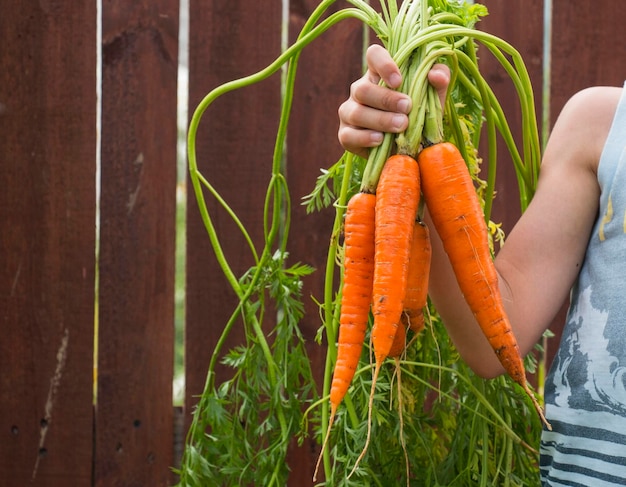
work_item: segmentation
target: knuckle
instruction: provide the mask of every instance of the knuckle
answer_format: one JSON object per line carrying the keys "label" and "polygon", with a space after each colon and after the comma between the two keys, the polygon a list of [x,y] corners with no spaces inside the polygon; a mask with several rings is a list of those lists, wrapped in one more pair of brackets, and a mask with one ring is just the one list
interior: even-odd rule
{"label": "knuckle", "polygon": [[339,106],[338,110],[338,114],[339,118],[341,124],[353,125],[357,125],[358,118],[357,113],[359,109],[359,105],[355,103],[351,100],[347,100]]}
{"label": "knuckle", "polygon": [[350,99],[358,101],[363,99],[363,95],[367,90],[367,86],[369,83],[364,82],[363,78],[353,82],[350,86]]}
{"label": "knuckle", "polygon": [[346,113],[347,109],[348,111],[347,104],[349,103],[348,101],[344,101],[344,102],[340,104],[337,110],[338,115],[340,119],[340,120],[344,120]]}
{"label": "knuckle", "polygon": [[389,112],[394,111],[397,106],[398,102],[398,97],[397,93],[392,90],[386,89],[385,90],[381,98],[382,107]]}
{"label": "knuckle", "polygon": [[341,124],[338,130],[338,139],[341,144],[341,145],[345,147],[348,143],[348,137],[346,133],[347,131],[345,126]]}

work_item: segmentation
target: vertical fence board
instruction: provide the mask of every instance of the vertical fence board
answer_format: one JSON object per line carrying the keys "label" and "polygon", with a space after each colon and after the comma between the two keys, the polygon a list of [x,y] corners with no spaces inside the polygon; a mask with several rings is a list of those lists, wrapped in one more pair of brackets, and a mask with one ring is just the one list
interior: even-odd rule
{"label": "vertical fence board", "polygon": [[[293,110],[288,137],[287,172],[292,202],[292,220],[289,239],[290,263],[301,262],[312,266],[317,270],[304,281],[303,296],[305,315],[300,324],[303,334],[308,343],[307,350],[318,385],[318,391],[322,388],[326,356],[326,346],[315,343],[315,336],[321,325],[319,307],[314,300],[323,302],[324,275],[328,250],[335,213],[333,207],[307,215],[300,199],[312,191],[322,168],[327,169],[344,154],[337,137],[338,122],[337,108],[348,97],[350,84],[362,75],[363,40],[364,30],[363,24],[357,21],[346,20],[335,26],[304,49],[299,62],[295,89]],[[304,443],[302,447],[293,449],[288,460],[292,471],[288,485],[298,486],[312,485],[312,477],[319,449],[313,434]],[[290,38],[293,43],[305,22],[319,2],[312,0],[290,1]],[[344,2],[340,2],[328,12],[334,12],[348,5]]]}
{"label": "vertical fence board", "polygon": [[[263,237],[263,207],[266,188],[270,179],[273,148],[280,108],[280,73],[264,81],[247,88],[228,93],[214,102],[205,113],[197,134],[197,165],[239,217],[259,250]],[[222,83],[254,73],[271,63],[280,53],[281,3],[276,1],[253,5],[244,0],[192,1],[190,5],[190,116],[202,98],[214,88]],[[237,301],[218,264],[199,214],[194,192],[189,184],[188,194],[185,357],[186,371],[186,426],[190,421],[191,413],[203,389],[211,355],[224,326],[235,309]],[[207,193],[207,203],[227,259],[238,277],[255,262],[238,228]],[[233,333],[224,350],[243,340],[240,326]],[[219,369],[218,384],[225,378],[225,369]]]}
{"label": "vertical fence board", "polygon": [[36,7],[26,2],[4,2],[0,19],[0,225],[0,376],[0,477],[3,486],[43,485],[48,486],[90,486],[91,480],[92,444],[92,384],[94,295],[96,102],[95,79],[95,3],[72,4],[41,2]]}
{"label": "vertical fence board", "polygon": [[98,391],[97,401],[95,482],[99,486],[166,486],[172,483],[171,467],[173,463],[173,422],[172,393],[173,359],[176,141],[178,1],[160,0],[155,2],[103,2],[102,169],[99,312]]}

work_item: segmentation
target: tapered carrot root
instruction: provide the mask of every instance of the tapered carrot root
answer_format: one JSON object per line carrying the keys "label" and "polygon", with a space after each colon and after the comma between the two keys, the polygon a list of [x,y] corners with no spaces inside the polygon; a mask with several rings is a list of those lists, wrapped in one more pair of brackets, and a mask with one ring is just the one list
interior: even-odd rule
{"label": "tapered carrot root", "polygon": [[[406,327],[400,322],[396,328],[393,341],[388,353],[385,357],[395,358],[397,374],[399,403],[401,427],[400,426],[401,443],[405,454],[405,458],[408,458],[406,452],[406,446],[403,439],[403,423],[401,407],[401,374],[399,364],[399,357],[405,349],[406,345]],[[374,370],[368,404],[368,425],[365,444],[354,465],[348,477],[349,479],[357,468],[367,451],[371,437],[371,433],[373,402],[377,380],[380,373],[382,364],[384,360],[383,358],[380,362],[376,362]],[[408,459],[407,461],[407,472],[408,470]]]}
{"label": "tapered carrot root", "polygon": [[338,405],[345,395],[358,365],[365,336],[371,304],[374,272],[374,249],[375,195],[366,193],[358,193],[349,200],[344,227],[345,240],[344,245],[344,275],[341,304],[337,359],[335,366],[330,395],[331,404]]}
{"label": "tapered carrot root", "polygon": [[330,392],[330,419],[320,454],[317,462],[313,479],[315,482],[321,459],[328,441],[338,406],[345,396],[353,378],[360,359],[370,311],[374,270],[374,251],[375,195],[367,193],[356,193],[348,203],[344,225],[344,272],[342,292],[337,355]]}
{"label": "tapered carrot root", "polygon": [[396,332],[392,346],[389,351],[388,358],[398,358],[402,355],[406,348],[407,330],[406,326],[401,323],[397,326]]}
{"label": "tapered carrot root", "polygon": [[377,189],[375,244],[375,264],[372,306],[374,321],[372,332],[372,340],[376,362],[381,363],[389,354],[401,316],[406,292],[411,242],[417,211],[420,189],[420,181],[419,170],[415,159],[405,155],[393,155],[385,163]]}
{"label": "tapered carrot root", "polygon": [[481,207],[465,163],[458,149],[452,143],[439,143],[423,149],[418,157],[423,195],[434,225],[440,236],[462,292],[480,327],[507,373],[526,391],[544,423],[550,428],[541,408],[527,383],[524,366],[517,343],[504,308],[498,285],[498,278],[488,243],[488,232]]}
{"label": "tapered carrot root", "polygon": [[406,294],[403,306],[403,312],[400,320],[417,335],[424,327],[424,316],[423,312],[427,302],[429,276],[432,252],[428,227],[423,222],[417,221],[414,226],[410,252]]}
{"label": "tapered carrot root", "polygon": [[402,387],[402,377],[400,359],[407,347],[407,330],[411,329],[416,336],[424,329],[424,317],[423,310],[427,303],[429,270],[432,252],[428,227],[420,221],[416,221],[414,226],[409,259],[406,291],[400,323],[397,328],[393,343],[388,355],[395,360],[395,370],[399,425],[399,437],[405,460],[407,487],[410,481],[410,467],[404,434]]}
{"label": "tapered carrot root", "polygon": [[395,360],[395,370],[399,425],[399,436],[402,449],[404,453],[407,483],[408,487],[410,480],[410,467],[404,434],[402,387],[402,376],[400,362],[400,358],[408,346],[407,339],[407,330],[411,329],[414,334],[414,340],[423,329],[425,321],[423,311],[427,303],[429,274],[432,251],[428,227],[422,221],[416,221],[413,227],[409,259],[406,290],[400,324],[397,328],[393,343],[388,356]]}

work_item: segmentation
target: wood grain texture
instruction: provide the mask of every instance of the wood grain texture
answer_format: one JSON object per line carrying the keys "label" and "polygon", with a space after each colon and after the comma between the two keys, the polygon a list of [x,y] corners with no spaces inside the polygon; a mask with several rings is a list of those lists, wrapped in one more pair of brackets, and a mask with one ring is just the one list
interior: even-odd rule
{"label": "wood grain texture", "polygon": [[173,358],[176,136],[178,2],[174,0],[133,2],[111,1],[103,3],[102,88],[102,139],[100,259],[98,385],[95,454],[95,486],[169,486],[173,480],[170,469],[173,464],[173,419],[172,396]]}
{"label": "wood grain texture", "polygon": [[576,92],[587,87],[597,85],[623,86],[626,77],[623,62],[626,56],[626,45],[618,40],[616,34],[620,33],[626,21],[626,3],[609,0],[597,0],[593,2],[554,2],[553,12],[552,45],[551,119],[553,123],[567,100]]}
{"label": "wood grain texture", "polygon": [[[0,297],[0,482],[8,487],[29,485],[60,486],[159,486],[173,483],[170,467],[174,463],[172,391],[174,298],[174,244],[176,161],[176,89],[178,4],[175,0],[103,1],[102,172],[99,287],[99,382],[95,417],[92,390],[96,214],[96,3],[73,4],[49,0],[34,3],[8,1],[0,14]],[[348,96],[349,84],[361,75],[362,26],[355,22],[343,22],[306,48],[300,61],[286,157],[293,212],[289,248],[291,262],[301,261],[319,270],[305,281],[306,314],[301,324],[320,384],[325,350],[311,340],[320,324],[316,306],[309,297],[321,298],[323,269],[333,215],[331,209],[307,216],[298,202],[312,189],[319,171],[335,162],[342,152],[336,139],[338,106]],[[262,209],[280,111],[280,74],[217,100],[206,114],[198,134],[198,162],[259,243],[263,235]],[[246,2],[242,0],[191,0],[190,109],[216,85],[263,69],[280,53],[282,2]],[[554,2],[550,124],[572,93],[594,84],[623,85],[625,46],[613,39],[626,19],[626,4],[607,0],[591,2]],[[188,193],[186,393],[185,424],[203,386],[211,352],[237,301],[216,263],[192,193]],[[484,0],[491,13],[478,27],[510,42],[523,54],[535,90],[536,108],[540,114],[543,58],[543,0]],[[512,165],[503,158],[500,162],[494,213],[508,231],[519,216],[518,191]],[[249,268],[252,261],[245,243],[229,217],[210,202],[224,249],[237,274]],[[482,70],[503,105],[516,135],[519,110],[511,83],[487,53],[479,52]],[[309,438],[301,448],[294,445],[288,459],[292,472],[288,485],[309,485],[318,446]],[[288,20],[290,43],[319,1],[291,0]],[[229,348],[243,338],[239,334],[225,344]],[[332,10],[348,5],[340,0]],[[220,368],[218,380],[228,372]]]}
{"label": "wood grain texture", "polygon": [[[197,133],[197,159],[199,168],[239,217],[259,249],[263,241],[263,208],[266,189],[271,176],[272,157],[280,111],[280,72],[260,83],[228,93],[214,102],[204,114]],[[266,67],[280,54],[280,25],[282,12],[280,2],[268,2],[254,6],[245,0],[191,0],[190,5],[190,47],[189,112],[190,118],[201,99],[214,88],[228,81],[250,75]],[[224,326],[235,309],[237,302],[234,292],[224,277],[212,250],[206,230],[200,218],[194,193],[189,183],[187,226],[186,317],[185,352],[186,374],[186,425],[189,425],[197,397],[203,391],[210,358]],[[255,262],[243,237],[226,212],[207,194],[207,203],[227,259],[235,275],[240,276]],[[242,327],[238,325],[225,345],[224,352],[244,338]],[[217,383],[224,381],[229,371],[220,366],[217,371]]]}
{"label": "wood grain texture", "polygon": [[0,396],[0,483],[5,487],[91,485],[93,427],[92,388],[94,293],[96,112],[95,48],[96,42],[95,3],[72,4],[45,1],[34,6],[27,2],[3,2],[0,17],[0,198]]}

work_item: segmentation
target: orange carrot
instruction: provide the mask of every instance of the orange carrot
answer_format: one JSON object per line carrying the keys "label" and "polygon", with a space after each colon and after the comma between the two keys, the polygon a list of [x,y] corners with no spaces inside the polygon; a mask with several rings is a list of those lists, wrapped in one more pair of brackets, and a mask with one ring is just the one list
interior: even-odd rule
{"label": "orange carrot", "polygon": [[336,412],[348,389],[358,365],[365,336],[371,304],[374,269],[374,249],[375,195],[362,192],[354,195],[348,202],[344,225],[344,272],[341,303],[337,357],[330,392],[330,417],[327,431],[316,466],[314,476],[315,481],[322,456],[327,444]]}
{"label": "orange carrot", "polygon": [[373,400],[376,383],[382,363],[388,357],[393,345],[398,326],[401,326],[401,317],[406,290],[410,247],[417,212],[420,190],[420,178],[416,160],[408,155],[395,154],[388,158],[382,170],[376,191],[375,248],[375,261],[372,304],[374,323],[371,334],[376,364],[374,371],[368,409],[368,427],[366,443],[349,476],[354,472],[366,452],[370,441]]}
{"label": "orange carrot", "polygon": [[440,236],[462,292],[480,327],[507,373],[522,387],[531,399],[542,420],[549,427],[542,410],[527,383],[524,366],[514,334],[504,308],[498,285],[498,278],[488,243],[488,232],[481,207],[466,165],[457,147],[450,143],[444,142],[425,148],[418,157],[423,195],[434,225]]}
{"label": "orange carrot", "polygon": [[393,358],[397,358],[401,356],[404,351],[406,347],[407,329],[403,323],[399,323],[397,327],[393,342],[388,354],[388,357]]}
{"label": "orange carrot", "polygon": [[424,319],[423,310],[427,303],[429,274],[432,251],[428,227],[422,221],[417,221],[414,226],[409,262],[406,296],[403,305],[402,322],[416,334],[420,332],[424,327]]}
{"label": "orange carrot", "polygon": [[349,201],[346,213],[344,228],[344,275],[342,293],[337,356],[330,395],[331,405],[338,406],[345,395],[358,365],[367,326],[372,296],[372,286],[374,274],[374,229],[376,196],[368,193],[357,193]]}
{"label": "orange carrot", "polygon": [[406,290],[410,249],[419,198],[420,186],[419,170],[415,159],[407,155],[393,155],[386,162],[380,176],[376,194],[375,264],[372,303],[372,310],[374,317],[374,323],[372,331],[372,341],[377,365],[382,363],[389,354],[402,313]]}

